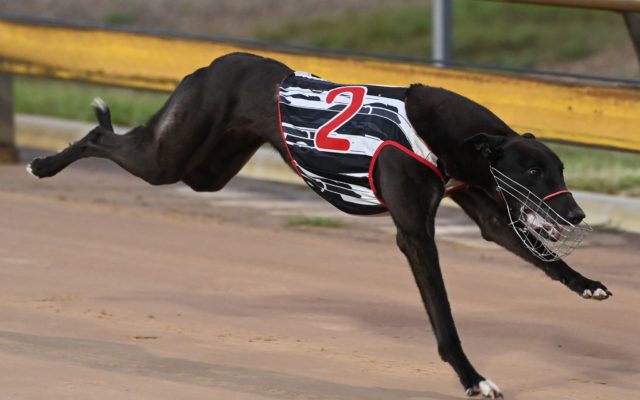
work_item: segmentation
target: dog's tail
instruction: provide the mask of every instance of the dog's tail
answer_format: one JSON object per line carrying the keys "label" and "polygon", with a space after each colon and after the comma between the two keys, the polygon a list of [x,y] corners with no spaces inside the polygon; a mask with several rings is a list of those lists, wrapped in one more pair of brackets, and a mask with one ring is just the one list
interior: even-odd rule
{"label": "dog's tail", "polygon": [[105,101],[99,97],[93,99],[91,104],[94,109],[96,117],[100,126],[113,132],[113,126],[111,120],[111,114],[109,109]]}

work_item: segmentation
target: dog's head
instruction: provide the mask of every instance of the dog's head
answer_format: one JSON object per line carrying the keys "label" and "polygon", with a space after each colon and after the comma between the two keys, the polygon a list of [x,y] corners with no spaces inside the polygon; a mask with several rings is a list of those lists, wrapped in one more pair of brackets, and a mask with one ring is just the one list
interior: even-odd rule
{"label": "dog's head", "polygon": [[[555,153],[529,133],[511,136],[501,136],[484,133],[479,133],[466,140],[480,155],[488,161],[491,167],[530,191],[556,213],[566,221],[559,220],[560,224],[568,222],[574,225],[578,224],[584,219],[585,215],[572,196],[567,190],[563,174],[563,164]],[[525,221],[533,228],[539,231],[548,231],[553,232],[553,227],[536,215],[513,196],[503,197],[515,219]],[[493,186],[484,190],[492,191],[497,194],[497,182],[491,181]]]}

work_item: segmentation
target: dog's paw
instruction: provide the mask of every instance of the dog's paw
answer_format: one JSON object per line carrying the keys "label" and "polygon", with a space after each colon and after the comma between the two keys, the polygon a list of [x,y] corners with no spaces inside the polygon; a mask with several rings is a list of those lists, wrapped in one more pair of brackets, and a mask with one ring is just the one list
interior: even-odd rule
{"label": "dog's paw", "polygon": [[106,103],[103,99],[99,97],[95,97],[91,102],[91,106],[98,110],[102,112],[106,112],[108,109],[108,107]]}
{"label": "dog's paw", "polygon": [[26,171],[31,175],[35,177],[37,177],[33,171],[32,163],[30,163],[26,165]]}
{"label": "dog's paw", "polygon": [[55,175],[56,171],[48,167],[46,158],[42,158],[38,157],[31,161],[26,167],[27,172],[33,176],[37,178],[42,178],[49,177]]}
{"label": "dog's paw", "polygon": [[586,299],[604,300],[614,295],[612,293],[605,285],[598,281],[592,281],[585,278],[574,290],[582,297]]}
{"label": "dog's paw", "polygon": [[38,174],[41,172],[40,169],[41,158],[37,158],[33,160],[26,167],[27,172],[31,175],[37,178],[42,178],[42,176]]}
{"label": "dog's paw", "polygon": [[612,296],[612,294],[609,290],[600,288],[598,288],[593,291],[589,289],[586,289],[582,292],[581,296],[586,299],[604,300]]}
{"label": "dog's paw", "polygon": [[499,388],[495,383],[488,379],[486,379],[479,382],[478,384],[468,388],[465,391],[466,396],[471,397],[481,395],[486,398],[493,398],[491,399],[503,398],[503,395]]}

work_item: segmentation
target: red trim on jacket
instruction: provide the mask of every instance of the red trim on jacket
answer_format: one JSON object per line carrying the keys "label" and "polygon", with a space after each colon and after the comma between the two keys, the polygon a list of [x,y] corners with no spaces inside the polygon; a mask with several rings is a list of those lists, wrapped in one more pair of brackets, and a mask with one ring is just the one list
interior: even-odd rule
{"label": "red trim on jacket", "polygon": [[439,177],[443,184],[445,184],[445,179],[441,171],[435,165],[399,143],[391,140],[383,142],[376,150],[371,160],[368,173],[369,184],[373,193],[381,204],[386,207],[386,205],[378,193],[373,178],[373,171],[378,157],[382,149],[388,146],[392,146],[399,149],[431,169]]}
{"label": "red trim on jacket", "polygon": [[288,76],[280,82],[278,89],[278,96],[276,100],[278,107],[278,119],[281,135],[283,142],[283,144],[286,150],[288,155],[289,155],[290,163],[295,172],[304,180],[304,179],[298,168],[294,159],[286,142],[285,133],[282,124],[281,108],[280,95],[282,85],[284,81]]}

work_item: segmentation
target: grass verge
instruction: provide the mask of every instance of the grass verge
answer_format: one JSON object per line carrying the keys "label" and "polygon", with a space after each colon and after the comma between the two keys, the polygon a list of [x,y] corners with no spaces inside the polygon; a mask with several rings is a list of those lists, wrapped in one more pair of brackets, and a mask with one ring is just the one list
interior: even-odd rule
{"label": "grass verge", "polygon": [[15,111],[19,113],[44,115],[77,120],[90,121],[95,121],[93,110],[90,104],[93,98],[100,97],[104,99],[111,109],[112,119],[115,124],[130,126],[141,124],[161,108],[168,97],[167,93],[147,91],[68,81],[50,79],[16,76],[14,80],[14,103]]}
{"label": "grass verge", "polygon": [[622,194],[630,196],[640,196],[640,155],[631,153],[567,145],[547,143],[551,149],[559,155],[565,166],[564,175],[568,188],[612,194]]}
{"label": "grass verge", "polygon": [[308,227],[331,228],[340,228],[344,226],[344,223],[338,219],[321,217],[311,217],[300,215],[294,216],[287,219],[287,226],[294,227]]}
{"label": "grass verge", "polygon": [[[526,67],[538,64],[546,64],[583,58],[607,46],[619,44],[628,39],[623,19],[615,13],[533,5],[503,4],[470,0],[457,0],[454,5],[454,58],[458,60]],[[395,5],[381,8],[353,11],[331,16],[286,20],[257,28],[255,36],[262,39],[331,48],[350,49],[398,55],[428,57],[431,53],[431,21],[430,8],[426,5]]]}

